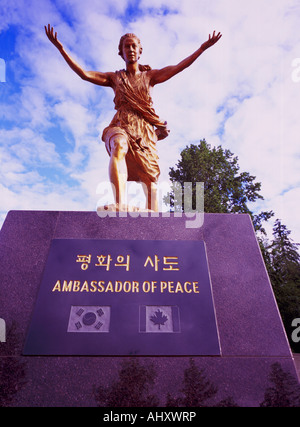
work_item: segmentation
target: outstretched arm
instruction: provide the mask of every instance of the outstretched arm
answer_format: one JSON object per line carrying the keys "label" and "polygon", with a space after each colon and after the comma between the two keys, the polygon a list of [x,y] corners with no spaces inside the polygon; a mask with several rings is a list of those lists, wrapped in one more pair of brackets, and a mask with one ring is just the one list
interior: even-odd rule
{"label": "outstretched arm", "polygon": [[111,86],[111,82],[110,77],[111,73],[104,73],[92,71],[86,71],[65,51],[63,46],[61,42],[57,38],[57,32],[54,33],[54,29],[48,23],[48,26],[45,26],[45,31],[48,38],[59,51],[71,69],[83,79],[96,84],[103,86]]}
{"label": "outstretched arm", "polygon": [[148,72],[151,73],[150,85],[153,86],[157,84],[162,83],[166,81],[183,70],[188,67],[207,49],[215,44],[222,36],[220,32],[216,35],[214,30],[212,37],[210,34],[207,41],[202,44],[200,48],[191,55],[176,65],[172,66],[168,66],[162,69],[158,70],[152,70]]}

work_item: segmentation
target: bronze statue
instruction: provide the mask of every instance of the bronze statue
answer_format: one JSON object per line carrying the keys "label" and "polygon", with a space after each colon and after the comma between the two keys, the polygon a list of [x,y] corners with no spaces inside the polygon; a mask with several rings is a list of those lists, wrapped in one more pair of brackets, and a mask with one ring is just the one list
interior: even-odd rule
{"label": "bronze statue", "polygon": [[123,210],[126,186],[126,181],[133,181],[142,182],[147,199],[146,207],[151,210],[158,211],[157,191],[156,186],[160,172],[155,142],[168,136],[167,122],[161,121],[152,107],[151,90],[155,85],[166,81],[188,67],[208,48],[214,45],[221,37],[221,33],[210,35],[207,41],[202,44],[200,48],[191,55],[176,65],[170,66],[160,69],[152,69],[138,63],[142,50],[140,41],[135,34],[126,34],[120,39],[119,48],[119,53],[126,63],[126,69],[114,72],[86,71],[77,64],[64,49],[63,45],[57,38],[57,34],[49,24],[45,28],[46,34],[51,42],[56,46],[70,67],[83,79],[98,85],[110,87],[114,90],[115,96],[114,101],[117,112],[109,126],[103,130],[102,139],[110,156],[109,169],[109,177],[115,191],[115,198],[117,210]]}

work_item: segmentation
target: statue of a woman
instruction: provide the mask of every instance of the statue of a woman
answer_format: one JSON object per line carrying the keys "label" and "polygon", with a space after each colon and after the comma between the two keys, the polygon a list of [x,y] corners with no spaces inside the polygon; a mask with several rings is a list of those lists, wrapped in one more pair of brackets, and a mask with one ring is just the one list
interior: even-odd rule
{"label": "statue of a woman", "polygon": [[142,47],[139,39],[133,34],[125,34],[121,39],[119,45],[119,54],[125,61],[126,69],[115,72],[86,71],[76,63],[64,49],[63,45],[57,38],[57,34],[49,23],[45,30],[50,41],[55,45],[71,68],[83,79],[98,85],[111,87],[114,91],[115,95],[114,101],[117,112],[109,126],[103,132],[102,138],[110,155],[109,170],[109,176],[114,190],[117,210],[122,210],[124,206],[126,186],[126,181],[135,181],[143,183],[147,200],[146,208],[157,211],[158,207],[156,186],[160,172],[156,147],[156,141],[167,137],[169,133],[166,122],[160,120],[152,107],[151,90],[155,85],[166,81],[191,65],[205,50],[213,45],[221,38],[221,33],[211,35],[205,43],[191,55],[176,65],[170,66],[160,69],[152,69],[148,66],[143,66],[138,62],[142,52]]}

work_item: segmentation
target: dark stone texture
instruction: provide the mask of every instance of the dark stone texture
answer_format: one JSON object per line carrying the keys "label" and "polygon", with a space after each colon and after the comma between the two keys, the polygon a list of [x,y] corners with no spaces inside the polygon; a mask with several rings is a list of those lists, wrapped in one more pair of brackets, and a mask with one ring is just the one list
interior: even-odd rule
{"label": "dark stone texture", "polygon": [[[197,367],[204,369],[205,375],[218,389],[218,394],[206,404],[216,403],[229,396],[240,406],[258,406],[263,399],[266,388],[270,386],[269,377],[271,366],[277,361],[284,371],[290,374],[298,381],[294,363],[250,219],[248,215],[205,214],[203,227],[194,229],[185,227],[186,217],[177,217],[99,218],[95,212],[68,212],[10,211],[0,233],[0,317],[5,320],[7,328],[7,342],[0,344],[0,367],[8,366],[10,381],[15,384],[14,392],[6,402],[6,406],[97,406],[92,387],[108,388],[117,380],[121,364],[128,359],[119,357],[72,357],[21,356],[26,335],[41,281],[52,238],[152,240],[205,240],[222,355],[213,357],[193,357]],[[189,357],[152,357],[137,357],[139,363],[146,367],[152,364],[157,374],[152,393],[157,395],[161,406],[165,405],[168,392],[177,396],[182,386],[184,370],[189,364]]]}

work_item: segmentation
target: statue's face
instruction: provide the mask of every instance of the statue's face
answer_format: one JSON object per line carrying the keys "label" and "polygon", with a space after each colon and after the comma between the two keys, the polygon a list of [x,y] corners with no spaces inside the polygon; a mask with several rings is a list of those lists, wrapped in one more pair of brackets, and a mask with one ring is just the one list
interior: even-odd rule
{"label": "statue's face", "polygon": [[140,57],[141,53],[141,48],[139,43],[137,39],[132,37],[128,37],[124,40],[123,44],[122,53],[123,53],[123,57],[126,63],[133,63],[137,62]]}

